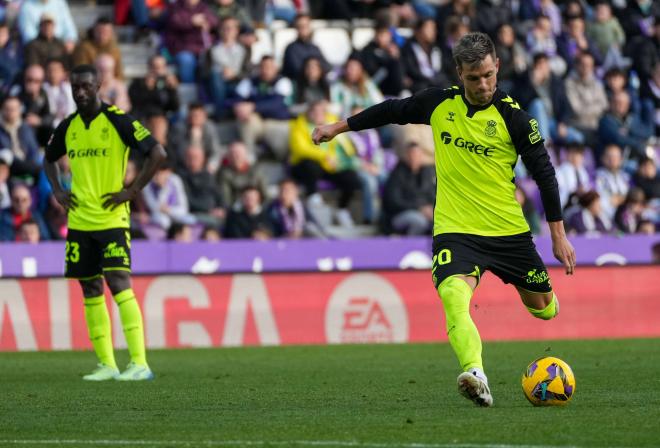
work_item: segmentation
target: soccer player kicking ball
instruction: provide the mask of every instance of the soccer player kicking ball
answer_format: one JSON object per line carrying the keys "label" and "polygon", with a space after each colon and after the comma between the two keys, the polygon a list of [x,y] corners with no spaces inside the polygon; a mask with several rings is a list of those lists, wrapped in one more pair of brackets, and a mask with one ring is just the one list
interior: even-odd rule
{"label": "soccer player kicking ball", "polygon": [[[139,122],[116,107],[102,103],[98,96],[99,82],[96,69],[89,65],[79,65],[71,71],[71,87],[77,111],[61,122],[52,135],[46,149],[45,171],[52,186],[55,198],[68,212],[68,231],[65,256],[65,277],[78,279],[84,295],[85,318],[92,344],[99,361],[98,368],[83,379],[92,381],[116,380],[129,381],[149,380],[155,377],[146,362],[142,316],[130,283],[130,266],[129,203],[149,181],[166,156],[165,150]],[[120,374],[115,361],[112,343],[110,319],[104,296],[104,277],[119,308],[120,316],[131,359],[126,370]],[[122,187],[130,149],[144,153],[147,161],[130,187]],[[72,191],[65,191],[61,186],[57,160],[67,154],[69,158],[72,175]]]}
{"label": "soccer player kicking ball", "polygon": [[502,280],[515,286],[524,304],[533,316],[545,320],[554,318],[559,310],[558,300],[552,290],[546,268],[537,252],[520,206],[516,200],[513,168],[520,156],[539,187],[552,237],[554,256],[564,264],[568,276],[574,272],[575,253],[564,232],[556,178],[536,122],[522,110],[517,102],[496,87],[499,64],[491,39],[483,33],[469,33],[459,40],[453,50],[453,56],[462,86],[447,89],[429,88],[403,100],[387,100],[343,121],[319,127],[313,131],[312,139],[317,144],[328,141],[343,132],[373,128],[391,123],[405,124],[414,123],[431,125],[434,137],[437,184],[433,237],[433,281],[442,301],[446,316],[448,338],[464,371],[458,378],[458,388],[461,394],[481,406],[491,406],[493,402],[482,362],[480,336],[469,314],[470,299],[484,272],[490,270]]}

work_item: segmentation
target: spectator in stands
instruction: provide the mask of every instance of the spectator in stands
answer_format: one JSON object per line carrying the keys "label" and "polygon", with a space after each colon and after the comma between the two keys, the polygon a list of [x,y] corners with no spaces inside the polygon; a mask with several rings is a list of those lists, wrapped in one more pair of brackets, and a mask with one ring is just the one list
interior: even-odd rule
{"label": "spectator in stands", "polygon": [[131,111],[131,104],[126,83],[122,80],[115,77],[115,61],[111,55],[106,53],[101,53],[97,58],[95,65],[98,71],[98,78],[100,83],[99,96],[102,101],[108,104],[115,105],[120,109],[124,111]]}
{"label": "spectator in stands", "polygon": [[49,240],[49,235],[47,227],[40,213],[32,207],[32,197],[29,188],[23,184],[16,184],[11,191],[11,207],[0,212],[0,241],[16,241],[18,238],[18,232],[22,223],[29,220],[36,222],[38,226],[42,240]]}
{"label": "spectator in stands", "polygon": [[630,187],[630,177],[622,168],[623,163],[622,152],[621,148],[613,143],[605,147],[602,157],[602,167],[597,170],[595,186],[597,191],[600,195],[604,213],[612,220],[617,209],[623,202]]}
{"label": "spectator in stands", "polygon": [[177,0],[176,3],[171,4],[167,13],[167,21],[165,29],[165,44],[168,50],[175,60],[178,68],[179,79],[184,83],[195,83],[199,55],[210,46],[210,31],[217,27],[218,20],[206,3],[199,0]]}
{"label": "spectator in stands", "polygon": [[226,106],[225,99],[234,96],[236,87],[239,81],[247,75],[250,63],[248,50],[238,41],[239,31],[239,21],[233,17],[227,17],[220,23],[220,39],[215,45],[211,47],[205,55],[205,70],[210,93],[214,103],[216,115],[221,115]]}
{"label": "spectator in stands", "polygon": [[20,41],[13,37],[8,24],[0,21],[0,93],[4,93],[5,89],[9,87],[15,80],[19,74],[23,66],[23,49]]}
{"label": "spectator in stands", "polygon": [[330,87],[324,71],[322,61],[316,57],[312,56],[305,61],[303,66],[303,70],[295,85],[294,104],[291,108],[292,112],[297,113],[303,113],[311,103],[324,100],[329,102],[330,98]]}
{"label": "spectator in stands", "polygon": [[33,219],[27,219],[20,224],[18,228],[17,236],[16,241],[21,242],[32,244],[38,244],[41,239],[39,224]]}
{"label": "spectator in stands", "polygon": [[[494,38],[501,27],[505,24],[509,24],[513,23],[513,13],[510,4],[501,0],[480,0],[478,8],[475,8],[476,13],[472,28],[485,33]],[[499,73],[498,75],[498,83],[499,81]]]}
{"label": "spectator in stands", "polygon": [[55,37],[55,24],[51,16],[47,16],[42,17],[39,26],[39,34],[25,46],[25,53],[24,57],[26,65],[38,64],[45,68],[47,62],[52,59],[58,59],[64,61],[68,61],[69,57],[65,43],[62,40]]}
{"label": "spectator in stands", "polygon": [[356,56],[351,56],[345,64],[341,79],[331,85],[330,94],[332,105],[338,107],[338,112],[341,117],[348,117],[353,109],[358,107],[363,109],[382,102],[384,98],[382,94],[378,88],[369,77],[360,60]]}
{"label": "spectator in stands", "polygon": [[193,242],[192,227],[186,224],[177,223],[173,223],[167,230],[165,233],[165,240],[176,243],[188,243]]}
{"label": "spectator in stands", "polygon": [[261,191],[257,188],[253,186],[247,186],[241,191],[240,202],[232,207],[227,217],[224,235],[227,238],[237,238],[261,240],[266,240],[271,238],[273,234],[272,224],[270,218],[263,205],[263,197]]}
{"label": "spectator in stands", "polygon": [[311,26],[311,17],[307,14],[298,14],[294,20],[294,26],[298,34],[297,39],[286,47],[282,67],[282,75],[290,79],[298,79],[302,71],[303,67],[304,61],[310,57],[315,57],[323,62],[324,72],[328,65],[323,55],[318,47],[312,41],[313,32]]}
{"label": "spectator in stands", "polygon": [[579,53],[576,60],[574,69],[564,82],[565,84],[566,95],[571,107],[575,111],[579,111],[571,122],[578,130],[584,134],[587,142],[594,148],[599,120],[608,107],[608,102],[604,87],[601,81],[597,78],[594,68],[594,57],[589,53]]}
{"label": "spectator in stands", "polygon": [[660,177],[657,171],[657,165],[654,159],[645,156],[639,163],[637,171],[634,176],[633,181],[635,185],[643,190],[647,200],[653,201],[660,198]]}
{"label": "spectator in stands", "polygon": [[595,20],[587,23],[587,36],[592,40],[602,57],[606,60],[609,52],[615,52],[621,55],[625,42],[625,35],[620,23],[617,18],[612,15],[612,9],[610,3],[606,0],[599,0],[596,4],[594,18]]}
{"label": "spectator in stands", "polygon": [[169,139],[169,122],[166,116],[162,113],[154,112],[147,116],[146,123],[146,127],[148,128],[155,140],[166,148],[168,148],[168,158],[174,161],[174,154],[169,151],[171,149],[168,143]]}
{"label": "spectator in stands", "polygon": [[506,23],[499,27],[495,44],[496,54],[500,61],[498,76],[498,87],[510,94],[515,94],[514,89],[514,80],[526,72],[528,63],[528,56],[522,44],[516,40],[513,27],[510,24]]}
{"label": "spectator in stands", "polygon": [[419,21],[415,26],[413,37],[406,43],[401,52],[401,58],[405,75],[405,80],[404,85],[414,93],[423,89],[434,86],[439,87],[446,87],[448,83],[442,71],[442,52],[436,43],[437,37],[436,23],[433,19],[427,18]]}
{"label": "spectator in stands", "polygon": [[[385,153],[382,147],[380,137],[376,129],[367,129],[357,132],[350,132],[348,135],[356,151],[360,164],[357,170],[360,179],[362,183],[362,198],[363,208],[362,217],[365,224],[375,223],[380,211],[380,192],[387,176],[385,169]],[[354,108],[350,115],[355,115],[363,110],[362,108]]]}
{"label": "spectator in stands", "polygon": [[398,163],[390,174],[385,184],[383,195],[383,229],[385,233],[393,232],[406,235],[429,235],[432,227],[436,189],[435,184],[435,168],[429,165],[423,165],[423,153],[420,147],[414,142],[410,142],[406,147],[404,156]]}
{"label": "spectator in stands", "polygon": [[250,158],[246,145],[242,142],[237,140],[229,144],[227,156],[217,175],[217,182],[221,189],[221,196],[228,207],[233,206],[238,199],[242,190],[248,186],[255,186],[263,193],[266,189],[265,179],[258,165],[256,165],[254,159]]}
{"label": "spectator in stands", "polygon": [[574,115],[564,87],[563,81],[552,74],[548,57],[543,53],[534,55],[533,63],[528,76],[523,76],[517,86],[516,97],[528,111],[538,122],[540,134],[549,142],[570,143],[584,143],[584,135],[574,127],[569,125]]}
{"label": "spectator in stands", "polygon": [[439,7],[436,16],[437,22],[436,27],[439,32],[444,34],[440,35],[438,41],[443,41],[448,37],[447,30],[447,23],[454,18],[460,23],[464,24],[469,31],[477,13],[475,3],[470,0],[450,0],[444,5]]}
{"label": "spectator in stands", "polygon": [[204,149],[199,146],[190,145],[185,152],[185,170],[181,171],[181,176],[186,189],[190,211],[195,217],[197,222],[209,227],[218,228],[222,225],[225,215],[224,202],[220,190],[213,177],[206,168],[205,154]]}
{"label": "spectator in stands", "polygon": [[537,235],[541,233],[541,217],[533,202],[529,198],[524,190],[520,187],[516,187],[515,194],[516,199],[521,206],[525,218],[530,228],[531,234]]}
{"label": "spectator in stands", "polygon": [[170,152],[177,167],[184,167],[184,156],[186,149],[190,146],[198,146],[204,148],[205,158],[207,162],[207,168],[210,172],[215,173],[219,167],[220,163],[224,154],[224,150],[219,139],[219,134],[216,126],[212,121],[208,119],[208,115],[203,105],[199,103],[193,103],[189,105],[187,120],[178,123],[171,129],[169,139]]}
{"label": "spectator in stands", "polygon": [[44,15],[52,18],[55,24],[55,36],[65,42],[67,48],[67,52],[71,53],[78,38],[77,29],[70,12],[67,2],[63,0],[24,0],[21,5],[17,21],[22,40],[25,44],[36,38],[39,32],[39,23]]}
{"label": "spectator in stands", "polygon": [[13,153],[8,149],[0,149],[0,211],[10,207],[11,203],[11,197],[9,191],[9,186],[8,182],[10,177],[10,168],[13,162]]}
{"label": "spectator in stands", "polygon": [[[648,33],[634,37],[627,46],[627,53],[632,59],[632,68],[638,75],[642,83],[651,77],[654,66],[660,62],[660,15],[655,15],[655,25],[649,28]],[[655,2],[656,7],[659,2]]]}
{"label": "spectator in stands", "polygon": [[268,209],[268,213],[271,219],[273,228],[273,236],[280,238],[290,238],[295,239],[305,237],[325,238],[325,233],[321,227],[316,223],[313,217],[300,198],[297,184],[291,179],[283,179],[279,185],[279,193],[277,198],[270,205]]}
{"label": "spectator in stands", "polygon": [[577,144],[572,144],[567,147],[566,154],[566,159],[556,170],[556,175],[559,188],[559,192],[562,209],[574,205],[572,199],[592,189],[591,182],[588,172],[584,166],[584,154],[585,150],[584,146]]}
{"label": "spectator in stands", "polygon": [[627,2],[627,8],[620,14],[621,24],[625,33],[628,38],[640,36],[649,36],[654,17],[660,17],[660,4],[652,0],[631,0]]}
{"label": "spectator in stands", "polygon": [[252,27],[252,20],[249,13],[244,6],[240,4],[235,0],[214,0],[211,4],[211,9],[218,18],[219,22],[229,18],[237,19],[241,27]]}
{"label": "spectator in stands", "polygon": [[186,224],[178,223],[173,223],[168,230],[166,235],[167,240],[176,242],[181,243],[188,243],[193,242],[193,235],[191,226]]}
{"label": "spectator in stands", "polygon": [[655,111],[655,135],[657,139],[660,134],[660,59],[654,67],[652,77],[645,82],[642,82],[640,88],[640,94],[642,101],[647,100]]}
{"label": "spectator in stands", "polygon": [[6,148],[10,149],[13,155],[13,162],[11,166],[11,170],[12,176],[26,176],[33,181],[37,178],[41,168],[40,161],[39,147],[33,129],[22,120],[21,111],[22,106],[19,99],[15,97],[7,97],[2,100],[0,112],[0,148]]}
{"label": "spectator in stands", "polygon": [[571,215],[567,220],[567,226],[570,233],[583,234],[606,234],[612,232],[612,223],[609,217],[603,212],[601,202],[600,196],[595,190],[590,190],[580,195],[578,201],[580,208],[577,212]]}
{"label": "spectator in stands", "polygon": [[215,228],[205,227],[202,231],[200,238],[202,241],[209,242],[217,242],[221,240],[221,235],[218,229]]}
{"label": "spectator in stands", "polygon": [[278,159],[283,160],[286,156],[289,128],[289,122],[290,114],[287,106],[291,101],[293,94],[293,85],[289,79],[280,75],[274,58],[270,56],[264,56],[260,62],[257,76],[241,80],[236,89],[238,98],[233,106],[234,114],[238,121],[240,135],[253,157],[257,152],[256,146],[257,142],[261,142],[270,148]]}
{"label": "spectator in stands", "polygon": [[548,58],[549,67],[556,76],[562,76],[566,71],[566,62],[558,53],[557,44],[551,20],[546,16],[541,15],[537,17],[534,26],[529,32],[527,36],[527,46],[529,53],[534,55],[543,54]]}
{"label": "spectator in stands", "polygon": [[161,55],[154,55],[149,58],[147,72],[144,78],[135,79],[131,84],[128,91],[130,100],[132,105],[132,115],[143,118],[150,116],[162,114],[174,118],[178,112],[180,106],[177,88],[179,83],[176,77],[168,68],[166,59]]}
{"label": "spectator in stands", "polygon": [[393,40],[392,32],[387,23],[381,23],[376,26],[374,38],[367,46],[363,48],[359,55],[365,69],[373,81],[385,96],[398,97],[403,88],[403,70],[401,58],[401,54],[399,48]]}
{"label": "spectator in stands", "polygon": [[568,71],[573,67],[573,63],[576,57],[581,53],[590,53],[594,58],[596,65],[601,65],[602,61],[601,55],[595,44],[586,36],[585,29],[585,23],[583,17],[570,17],[566,25],[566,31],[557,38],[558,53],[563,58],[567,65]]}
{"label": "spectator in stands", "polygon": [[290,157],[291,173],[294,179],[304,186],[310,206],[316,206],[322,203],[322,199],[317,190],[317,183],[321,178],[332,182],[340,191],[335,219],[341,226],[352,227],[354,223],[348,207],[356,191],[363,187],[356,170],[361,163],[356,156],[355,149],[347,135],[318,146],[314,145],[310,137],[312,130],[317,126],[336,121],[336,117],[327,112],[327,104],[322,101],[311,105],[306,113],[295,119],[291,127],[290,146]]}
{"label": "spectator in stands", "polygon": [[76,46],[73,55],[73,60],[75,65],[86,64],[94,64],[100,54],[107,54],[111,56],[115,63],[114,68],[114,74],[117,79],[124,79],[123,67],[121,53],[115,35],[114,26],[108,18],[102,17],[96,21],[94,25],[88,32],[88,36]]}
{"label": "spectator in stands", "polygon": [[152,180],[142,192],[143,198],[147,209],[150,215],[150,221],[166,231],[173,223],[188,224],[195,224],[195,217],[189,212],[189,207],[184,185],[180,177],[173,172],[171,161],[167,161],[158,168],[159,169]]}
{"label": "spectator in stands", "polygon": [[51,112],[47,94],[44,88],[45,71],[41,65],[30,65],[25,70],[23,75],[22,84],[14,85],[10,90],[9,96],[15,96],[21,101],[23,112],[23,120],[32,127],[36,134],[38,142],[40,146],[45,146],[53,130],[53,124],[54,116]]}
{"label": "spectator in stands", "polygon": [[647,208],[645,195],[643,189],[636,187],[634,187],[629,189],[624,201],[617,209],[614,217],[614,221],[617,229],[622,232],[628,234],[632,234],[637,233],[640,222],[644,219]]}
{"label": "spectator in stands", "polygon": [[452,52],[454,46],[458,40],[470,31],[469,25],[458,17],[450,17],[445,23],[444,36],[440,44],[442,73],[446,79],[446,85],[458,85],[462,82],[458,77],[455,63]]}
{"label": "spectator in stands", "polygon": [[642,103],[641,111],[632,110],[628,93],[624,90],[616,93],[610,98],[609,111],[600,119],[598,130],[600,140],[603,147],[611,143],[631,151],[631,155],[636,158],[644,157],[647,153],[647,144],[654,130],[653,111],[648,103]]}
{"label": "spectator in stands", "polygon": [[76,106],[72,96],[71,87],[65,67],[62,61],[54,59],[48,62],[46,68],[46,81],[43,86],[47,96],[50,110],[53,115],[53,120],[52,124],[55,128],[59,123],[76,110]]}

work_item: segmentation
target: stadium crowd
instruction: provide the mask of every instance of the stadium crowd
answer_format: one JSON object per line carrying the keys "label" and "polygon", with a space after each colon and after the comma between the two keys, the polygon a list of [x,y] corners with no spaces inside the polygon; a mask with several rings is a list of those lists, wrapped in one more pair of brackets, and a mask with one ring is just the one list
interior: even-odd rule
{"label": "stadium crowd", "polygon": [[[510,94],[537,120],[557,173],[567,229],[573,233],[655,233],[660,223],[660,139],[660,3],[649,0],[368,0],[176,0],[114,1],[114,17],[101,17],[81,35],[65,0],[25,0],[0,3],[0,241],[39,241],[66,237],[66,214],[53,197],[42,168],[43,149],[55,125],[76,110],[66,73],[77,64],[95,64],[101,79],[100,97],[141,119],[168,152],[168,160],[132,206],[132,233],[135,238],[214,241],[223,238],[329,237],[367,233],[421,235],[430,233],[436,192],[432,134],[427,126],[394,126],[345,135],[316,147],[309,136],[315,126],[349,116],[386,98],[404,97],[431,86],[447,87],[459,83],[451,53],[452,43],[471,30],[487,32],[494,40],[500,61],[499,86]],[[520,162],[516,167],[516,195],[534,234],[543,232],[541,198]],[[129,28],[135,45],[147,45],[151,52],[145,75],[127,80],[116,27]],[[125,183],[132,182],[141,160],[130,158]],[[66,156],[59,161],[65,184],[71,182]],[[278,53],[276,34],[291,36]],[[271,51],[263,52],[265,38],[275,38]],[[313,35],[330,30],[323,41]]]}

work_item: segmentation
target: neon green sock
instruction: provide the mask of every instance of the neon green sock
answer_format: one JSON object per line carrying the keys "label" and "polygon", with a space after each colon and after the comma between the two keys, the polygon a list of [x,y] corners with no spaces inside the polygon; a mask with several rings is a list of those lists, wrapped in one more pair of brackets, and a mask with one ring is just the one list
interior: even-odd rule
{"label": "neon green sock", "polygon": [[114,356],[111,333],[111,326],[109,314],[105,301],[105,295],[93,297],[88,297],[84,299],[84,309],[85,319],[87,324],[89,336],[95,352],[100,362],[108,366],[116,368],[116,364]]}
{"label": "neon green sock", "polygon": [[146,358],[142,317],[140,309],[132,289],[127,289],[116,294],[114,298],[119,308],[121,321],[129,352],[132,362],[140,365],[147,366]]}
{"label": "neon green sock", "polygon": [[437,289],[441,297],[446,316],[447,330],[449,341],[464,371],[476,367],[483,371],[481,339],[477,329],[470,316],[469,305],[473,292],[471,288],[465,281],[455,277],[451,277],[444,280]]}
{"label": "neon green sock", "polygon": [[559,303],[555,294],[553,292],[553,297],[551,301],[544,309],[540,310],[529,307],[526,307],[531,314],[535,317],[545,320],[549,320],[555,317],[559,312]]}

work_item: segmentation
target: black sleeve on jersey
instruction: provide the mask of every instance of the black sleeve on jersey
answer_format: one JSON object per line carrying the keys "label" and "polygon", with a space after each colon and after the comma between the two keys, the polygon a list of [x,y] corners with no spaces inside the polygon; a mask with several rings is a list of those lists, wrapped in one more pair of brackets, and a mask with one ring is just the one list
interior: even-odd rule
{"label": "black sleeve on jersey", "polygon": [[122,111],[118,113],[115,105],[104,110],[104,112],[117,131],[124,144],[133,150],[137,151],[145,156],[147,156],[153,147],[158,144],[151,134],[137,119]]}
{"label": "black sleeve on jersey", "polygon": [[53,163],[55,162],[67,153],[65,138],[69,125],[75,114],[72,114],[61,122],[53,132],[49,139],[45,149],[45,157],[48,162]]}
{"label": "black sleeve on jersey", "polygon": [[430,124],[430,119],[433,112],[440,103],[445,99],[454,95],[457,90],[453,89],[429,88],[419,92],[412,96],[401,100],[391,99],[370,107],[359,113],[347,119],[348,126],[353,131],[375,128],[388,124]]}
{"label": "black sleeve on jersey", "polygon": [[503,116],[513,143],[525,166],[532,176],[540,191],[547,221],[552,222],[562,220],[562,216],[558,185],[553,167],[538,128],[538,123],[525,112],[519,108],[518,104],[514,101],[507,103],[500,100],[498,108]]}

